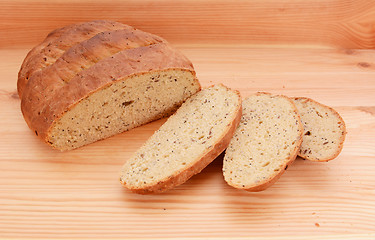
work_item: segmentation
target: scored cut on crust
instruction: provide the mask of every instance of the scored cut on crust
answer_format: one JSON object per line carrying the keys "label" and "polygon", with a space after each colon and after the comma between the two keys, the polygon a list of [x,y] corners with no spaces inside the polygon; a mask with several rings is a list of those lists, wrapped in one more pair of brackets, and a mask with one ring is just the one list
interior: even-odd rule
{"label": "scored cut on crust", "polygon": [[20,98],[22,97],[23,91],[32,75],[32,74],[45,68],[53,64],[68,50],[73,46],[80,45],[81,42],[84,42],[102,32],[123,29],[131,29],[132,27],[121,23],[105,20],[95,20],[90,22],[83,22],[66,26],[50,32],[44,40],[30,51],[25,58],[18,74],[17,88]]}

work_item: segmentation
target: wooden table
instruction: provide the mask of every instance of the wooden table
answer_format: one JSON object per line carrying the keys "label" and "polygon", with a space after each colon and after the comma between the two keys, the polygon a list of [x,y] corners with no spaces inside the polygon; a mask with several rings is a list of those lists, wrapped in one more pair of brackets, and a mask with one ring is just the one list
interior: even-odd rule
{"label": "wooden table", "polygon": [[[315,239],[375,239],[375,29],[375,4],[371,1],[299,0],[295,1],[263,0],[231,2],[227,1],[164,1],[159,3],[115,0],[108,4],[105,0],[83,1],[52,1],[0,0],[0,238],[42,238],[46,239],[71,238],[182,238]],[[348,135],[342,152],[337,159],[327,163],[316,163],[297,159],[294,163],[275,185],[263,192],[253,193],[233,189],[224,182],[221,171],[222,155],[203,171],[184,184],[163,194],[146,196],[133,194],[122,188],[118,181],[120,168],[129,156],[166,120],[161,120],[73,151],[62,153],[51,149],[40,141],[27,127],[20,111],[20,101],[16,92],[17,74],[23,59],[32,45],[36,44],[52,29],[68,23],[103,18],[117,20],[165,37],[191,59],[203,86],[221,83],[239,90],[244,97],[259,90],[291,96],[306,96],[331,106],[340,112],[347,125]]]}

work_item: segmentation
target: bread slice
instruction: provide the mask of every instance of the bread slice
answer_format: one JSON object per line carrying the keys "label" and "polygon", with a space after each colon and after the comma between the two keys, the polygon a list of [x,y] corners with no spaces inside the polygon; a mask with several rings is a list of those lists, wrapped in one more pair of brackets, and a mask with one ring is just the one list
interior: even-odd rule
{"label": "bread slice", "polygon": [[216,85],[203,90],[194,95],[190,98],[179,108],[175,114],[170,117],[124,165],[121,174],[120,181],[127,188],[134,192],[142,194],[162,192],[174,187],[183,183],[206,167],[210,163],[226,148],[237,127],[241,117],[241,98],[239,92],[231,90],[222,85]]}
{"label": "bread slice", "polygon": [[274,183],[284,172],[291,163],[295,160],[297,153],[302,141],[303,127],[297,110],[292,100],[285,96],[279,95],[272,95],[268,93],[257,93],[246,98],[243,102],[243,113],[240,124],[233,137],[225,154],[223,166],[223,173],[226,182],[233,187],[250,191],[260,191],[265,189]]}
{"label": "bread slice", "polygon": [[300,114],[304,129],[303,141],[300,149],[298,155],[307,160],[323,162],[331,160],[338,156],[342,149],[346,134],[346,129],[344,121],[337,111],[331,108],[306,97],[298,97],[293,99]]}
{"label": "bread slice", "polygon": [[171,114],[190,96],[200,90],[200,85],[196,77],[192,63],[183,55],[158,36],[138,30],[126,25],[103,20],[73,25],[51,33],[44,42],[30,52],[21,68],[18,83],[21,102],[21,109],[26,122],[36,135],[54,148],[64,151],[74,149],[79,147],[130,129]]}

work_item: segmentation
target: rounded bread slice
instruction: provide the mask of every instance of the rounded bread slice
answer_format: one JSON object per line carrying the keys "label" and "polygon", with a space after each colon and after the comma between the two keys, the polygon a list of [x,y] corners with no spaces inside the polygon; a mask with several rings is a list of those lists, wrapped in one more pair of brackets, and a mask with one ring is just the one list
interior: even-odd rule
{"label": "rounded bread slice", "polygon": [[203,90],[190,97],[147,141],[123,166],[120,179],[122,185],[134,192],[142,194],[161,192],[165,191],[183,183],[206,167],[210,163],[227,147],[241,118],[241,98],[238,91],[231,90],[222,85],[216,85]]}
{"label": "rounded bread slice", "polygon": [[338,156],[342,149],[346,134],[346,129],[344,121],[337,111],[327,106],[306,97],[298,97],[293,99],[299,111],[304,128],[303,142],[298,154],[302,158],[313,161],[324,162],[334,159]]}
{"label": "rounded bread slice", "polygon": [[284,173],[287,168],[295,159],[302,140],[303,129],[297,109],[292,100],[285,96],[279,95],[272,95],[268,93],[257,93],[246,98],[243,102],[243,113],[240,124],[235,133],[225,154],[223,166],[223,174],[226,182],[231,186],[249,191],[260,191],[265,189],[271,185]]}

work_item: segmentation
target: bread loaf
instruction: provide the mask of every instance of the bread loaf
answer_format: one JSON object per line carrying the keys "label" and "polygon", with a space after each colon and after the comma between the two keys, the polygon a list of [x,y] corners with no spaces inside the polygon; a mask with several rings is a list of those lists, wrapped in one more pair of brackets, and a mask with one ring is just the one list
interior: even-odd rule
{"label": "bread loaf", "polygon": [[309,98],[303,97],[293,98],[300,114],[304,129],[303,141],[300,149],[298,155],[307,160],[323,162],[331,160],[338,156],[342,149],[346,134],[346,129],[344,121],[337,111],[329,107],[319,103]]}
{"label": "bread loaf", "polygon": [[229,89],[220,84],[203,90],[194,95],[185,102],[147,141],[125,164],[122,170],[120,180],[123,185],[134,192],[143,194],[161,192],[183,183],[195,174],[197,174],[219,155],[227,146],[237,127],[241,117],[241,98],[238,92]]}
{"label": "bread loaf", "polygon": [[246,98],[243,102],[243,113],[240,124],[233,137],[225,154],[223,166],[223,173],[226,182],[233,187],[250,191],[260,191],[265,189],[275,182],[284,173],[287,168],[295,159],[302,141],[303,129],[297,109],[292,100],[285,96],[279,95],[273,95],[266,93],[257,93]]}
{"label": "bread loaf", "polygon": [[179,52],[173,48],[163,39],[159,37],[120,23],[103,20],[77,24],[56,30],[49,34],[45,40],[28,54],[19,72],[18,85],[18,90],[21,100],[21,108],[25,119],[30,128],[41,138],[53,147],[60,150],[70,150],[96,141],[130,129],[171,114],[190,96],[200,90],[200,85],[197,79],[191,62]]}

